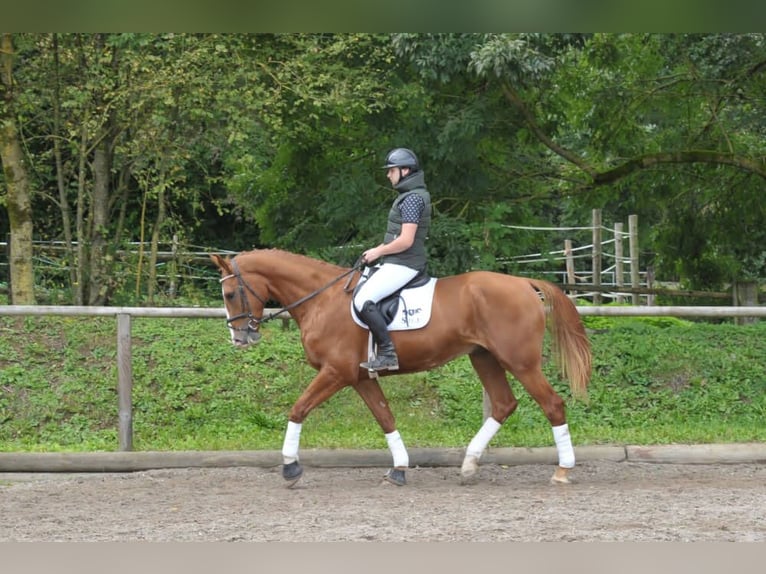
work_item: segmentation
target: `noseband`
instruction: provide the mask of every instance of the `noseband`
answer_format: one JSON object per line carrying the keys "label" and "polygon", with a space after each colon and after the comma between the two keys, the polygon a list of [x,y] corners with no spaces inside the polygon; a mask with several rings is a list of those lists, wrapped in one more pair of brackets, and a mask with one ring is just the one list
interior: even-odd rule
{"label": "noseband", "polygon": [[[266,302],[242,277],[235,260],[231,259],[232,273],[223,277],[219,280],[220,284],[231,278],[236,278],[238,283],[238,293],[243,306],[244,312],[233,317],[227,318],[227,326],[234,331],[243,332],[251,332],[258,331],[260,325],[288,312],[303,303],[313,298],[345,277],[360,269],[363,265],[360,258],[351,268],[322,287],[286,306],[274,313],[265,316],[257,317],[253,314],[245,290],[249,291],[265,308]],[[248,318],[247,325],[243,328],[234,327],[232,323],[243,318]]]}

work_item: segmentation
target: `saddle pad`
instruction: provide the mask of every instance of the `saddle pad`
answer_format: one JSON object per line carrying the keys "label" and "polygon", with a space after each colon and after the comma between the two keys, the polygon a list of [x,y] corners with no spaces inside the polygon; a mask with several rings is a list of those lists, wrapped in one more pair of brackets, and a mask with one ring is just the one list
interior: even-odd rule
{"label": "saddle pad", "polygon": [[[389,331],[421,329],[428,324],[431,315],[433,296],[437,278],[433,277],[427,283],[419,287],[406,289],[401,292],[399,298],[399,304],[394,318],[388,326]],[[367,325],[358,318],[353,306],[352,299],[350,311],[353,318],[357,325],[367,329]]]}

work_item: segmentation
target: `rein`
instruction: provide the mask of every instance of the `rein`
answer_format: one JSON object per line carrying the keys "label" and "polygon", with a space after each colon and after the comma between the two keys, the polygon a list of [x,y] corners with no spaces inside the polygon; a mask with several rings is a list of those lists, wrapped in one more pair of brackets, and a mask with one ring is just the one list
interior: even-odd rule
{"label": "rein", "polygon": [[232,329],[231,323],[244,317],[249,319],[246,329],[234,329],[237,330],[255,330],[262,324],[272,320],[317,296],[344,278],[350,276],[344,288],[345,292],[351,281],[351,275],[362,267],[361,256],[352,267],[348,270],[318,289],[284,307],[278,311],[259,318],[254,316],[244,291],[247,289],[265,308],[266,302],[242,277],[235,260],[231,260],[233,273],[223,277],[218,281],[221,283],[230,278],[236,278],[238,282],[238,290],[240,297],[244,303],[245,312],[228,319],[227,322]]}

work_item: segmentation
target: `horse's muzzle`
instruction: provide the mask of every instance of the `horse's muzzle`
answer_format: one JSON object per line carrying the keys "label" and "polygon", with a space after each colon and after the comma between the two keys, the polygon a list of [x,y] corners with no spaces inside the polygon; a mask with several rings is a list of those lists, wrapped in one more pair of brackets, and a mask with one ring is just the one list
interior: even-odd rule
{"label": "horse's muzzle", "polygon": [[256,344],[260,341],[261,337],[261,333],[259,331],[249,329],[243,333],[238,333],[233,336],[232,341],[235,346],[240,347],[245,347]]}

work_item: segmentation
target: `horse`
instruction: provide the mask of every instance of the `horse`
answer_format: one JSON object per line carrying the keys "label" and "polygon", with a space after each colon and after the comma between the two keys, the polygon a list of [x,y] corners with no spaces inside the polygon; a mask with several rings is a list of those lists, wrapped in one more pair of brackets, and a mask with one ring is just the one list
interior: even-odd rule
{"label": "horse", "polygon": [[[359,365],[368,358],[369,332],[352,318],[351,289],[362,280],[359,264],[349,268],[279,249],[255,249],[224,258],[217,254],[209,254],[221,274],[220,282],[231,341],[237,348],[257,344],[261,338],[260,325],[287,311],[298,325],[305,356],[317,373],[290,409],[282,450],[282,477],[292,487],[304,474],[299,455],[300,431],[310,412],[347,386],[352,386],[372,413],[384,434],[394,462],[383,478],[399,487],[407,483],[405,474],[410,459],[378,377],[431,370],[467,354],[489,400],[492,412],[467,446],[460,471],[461,484],[476,483],[480,458],[493,437],[519,404],[508,380],[509,372],[539,405],[551,425],[559,461],[549,482],[556,484],[570,483],[569,472],[575,465],[575,455],[565,413],[565,404],[542,372],[544,337],[547,329],[551,339],[551,352],[574,397],[586,397],[592,362],[590,343],[576,306],[560,288],[548,281],[488,271],[471,271],[435,279],[430,317],[426,325],[414,330],[390,331],[401,365],[397,372],[370,372]],[[276,301],[284,307],[277,313],[264,315],[267,301]]]}

